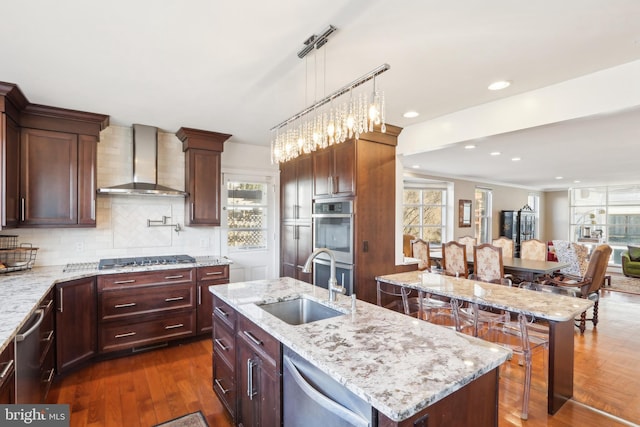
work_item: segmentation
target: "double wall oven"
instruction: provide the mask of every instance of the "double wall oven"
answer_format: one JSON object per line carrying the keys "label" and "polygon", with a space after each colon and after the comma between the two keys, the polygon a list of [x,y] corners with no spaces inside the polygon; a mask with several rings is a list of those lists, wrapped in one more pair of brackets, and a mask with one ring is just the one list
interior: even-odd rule
{"label": "double wall oven", "polygon": [[[313,206],[313,235],[314,249],[321,248],[328,248],[335,254],[336,262],[336,278],[339,284],[345,287],[349,296],[353,293],[354,236],[354,225],[353,200],[338,199],[316,200]],[[330,265],[329,256],[323,253],[314,260],[314,284],[322,287],[327,288],[330,275]]]}

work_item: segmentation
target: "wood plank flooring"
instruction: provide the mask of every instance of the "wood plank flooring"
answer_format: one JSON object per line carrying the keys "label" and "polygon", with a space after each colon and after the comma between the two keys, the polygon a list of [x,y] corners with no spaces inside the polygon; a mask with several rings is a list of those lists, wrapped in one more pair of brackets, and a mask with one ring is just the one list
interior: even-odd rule
{"label": "wood plank flooring", "polygon": [[[528,421],[520,420],[523,369],[515,359],[501,368],[499,413],[499,426],[556,427],[633,426],[640,422],[640,340],[640,296],[608,291],[604,291],[600,303],[600,322],[595,330],[589,322],[584,336],[575,331],[575,354],[574,399],[565,404],[557,414],[551,416],[546,413],[546,379],[545,354],[539,353],[534,360],[534,371]],[[188,344],[156,350],[123,358],[99,362],[61,378],[56,378],[48,397],[48,403],[69,403],[71,407],[71,426],[121,427],[147,427],[200,409],[211,427],[231,427],[231,420],[211,389],[211,344],[209,338]]]}

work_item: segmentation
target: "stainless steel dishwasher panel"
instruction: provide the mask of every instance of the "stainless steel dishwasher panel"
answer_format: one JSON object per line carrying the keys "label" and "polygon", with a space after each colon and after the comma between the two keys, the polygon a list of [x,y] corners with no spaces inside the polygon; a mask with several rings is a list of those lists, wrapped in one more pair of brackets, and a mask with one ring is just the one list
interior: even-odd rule
{"label": "stainless steel dishwasher panel", "polygon": [[285,347],[283,359],[283,419],[284,427],[297,427],[301,426],[310,427],[372,427],[374,420],[374,410],[371,405],[347,389],[291,350]]}
{"label": "stainless steel dishwasher panel", "polygon": [[16,360],[16,403],[35,404],[40,403],[40,356],[40,326],[44,317],[44,309],[38,309],[21,330],[15,338]]}

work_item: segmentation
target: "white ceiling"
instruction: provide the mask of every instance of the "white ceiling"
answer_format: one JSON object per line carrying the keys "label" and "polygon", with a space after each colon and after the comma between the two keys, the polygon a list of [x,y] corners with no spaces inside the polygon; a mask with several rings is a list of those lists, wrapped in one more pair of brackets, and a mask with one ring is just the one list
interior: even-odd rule
{"label": "white ceiling", "polygon": [[[399,0],[332,0],[320,3],[289,0],[256,1],[176,0],[113,0],[106,2],[79,0],[32,0],[3,2],[0,30],[0,80],[18,84],[31,102],[111,115],[111,124],[126,126],[137,123],[156,126],[170,133],[183,126],[233,134],[230,142],[267,145],[271,139],[269,129],[312,102],[386,62],[392,67],[378,79],[387,99],[387,122],[403,127],[640,59],[640,0],[541,0],[527,3],[510,0]],[[424,172],[542,188],[557,188],[571,184],[554,182],[550,176],[562,175],[588,183],[588,177],[599,176],[598,183],[614,183],[618,179],[640,182],[640,175],[630,176],[634,159],[630,147],[637,146],[640,110],[635,109],[592,119],[583,119],[487,138],[474,151],[472,161],[465,159],[466,153],[454,146],[430,152]],[[302,60],[295,55],[306,38],[331,24],[339,28],[324,48]],[[503,172],[481,170],[488,162],[477,160],[495,146],[506,156],[517,155],[524,158],[515,168],[505,167]],[[500,78],[514,81],[511,87],[498,93],[486,90],[487,84]],[[565,152],[558,152],[560,139],[576,143]],[[406,119],[401,116],[409,108],[421,112],[418,118]],[[322,79],[316,89],[305,89],[305,80]],[[402,159],[407,166],[424,162],[418,156]],[[551,164],[550,158],[561,158],[561,164]]]}

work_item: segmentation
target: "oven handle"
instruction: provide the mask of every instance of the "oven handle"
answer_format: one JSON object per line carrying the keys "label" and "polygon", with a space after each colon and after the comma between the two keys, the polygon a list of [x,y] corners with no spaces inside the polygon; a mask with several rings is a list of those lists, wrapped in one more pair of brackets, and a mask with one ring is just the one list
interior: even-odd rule
{"label": "oven handle", "polygon": [[312,214],[312,218],[352,218],[354,214]]}

